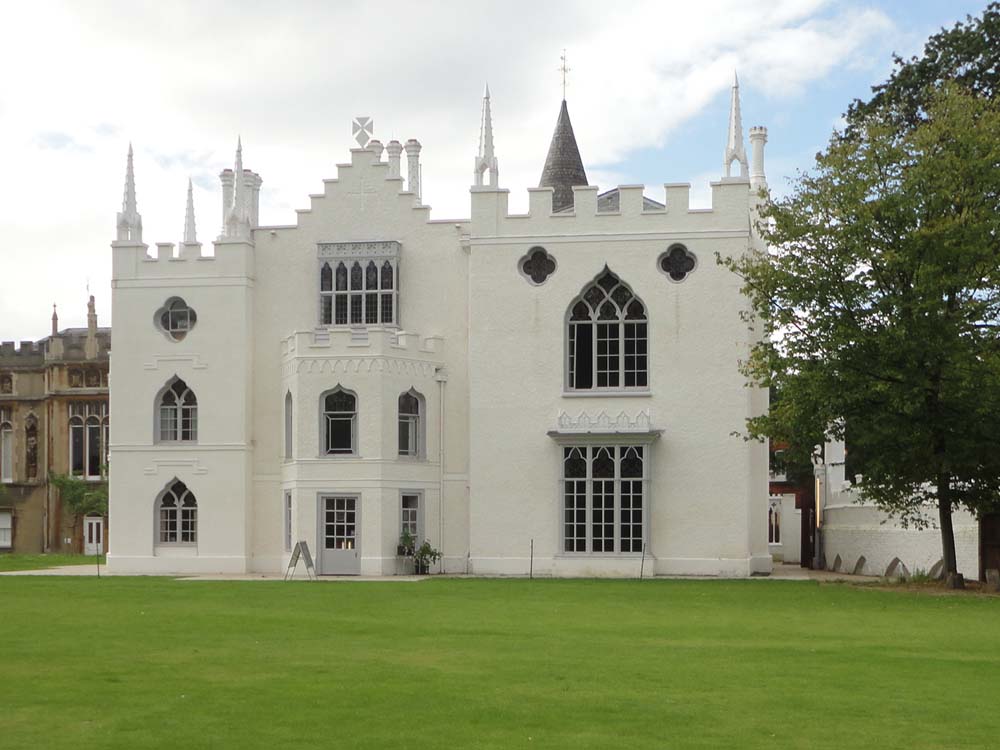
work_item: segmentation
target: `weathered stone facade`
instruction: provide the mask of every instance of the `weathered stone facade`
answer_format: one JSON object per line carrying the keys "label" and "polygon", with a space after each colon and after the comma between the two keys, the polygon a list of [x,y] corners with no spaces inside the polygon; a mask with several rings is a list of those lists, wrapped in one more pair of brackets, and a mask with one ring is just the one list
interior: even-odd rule
{"label": "weathered stone facade", "polygon": [[[98,328],[91,296],[87,327],[59,330],[53,313],[53,334],[37,342],[0,343],[0,553],[79,552],[84,550],[84,523],[65,512],[57,489],[49,482],[49,474],[73,474],[94,482],[104,482],[102,475],[107,462],[110,328]],[[106,548],[107,519],[103,519],[100,543]]]}

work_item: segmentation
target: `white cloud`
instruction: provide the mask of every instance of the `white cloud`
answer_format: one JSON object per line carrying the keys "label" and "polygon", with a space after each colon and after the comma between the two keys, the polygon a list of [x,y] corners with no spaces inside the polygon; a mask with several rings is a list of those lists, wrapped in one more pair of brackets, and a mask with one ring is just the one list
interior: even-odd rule
{"label": "white cloud", "polygon": [[705,0],[699,3],[511,2],[502,5],[456,2],[356,4],[304,3],[23,3],[5,11],[6,36],[0,51],[0,69],[17,73],[0,78],[0,230],[4,243],[0,273],[0,338],[40,337],[47,332],[51,302],[58,301],[63,325],[83,324],[88,277],[104,324],[110,319],[110,242],[120,201],[127,143],[134,142],[139,204],[147,243],[180,238],[187,178],[193,177],[200,239],[208,244],[222,223],[217,174],[231,163],[237,133],[243,136],[245,165],[263,175],[262,220],[267,223],[294,223],[294,214],[347,157],[352,116],[372,115],[380,139],[417,137],[423,143],[424,193],[437,218],[466,216],[483,81],[490,80],[502,184],[512,189],[511,208],[527,205],[524,188],[537,182],[557,112],[559,92],[558,53],[566,46],[571,69],[568,93],[576,134],[593,178],[630,181],[616,164],[633,150],[657,146],[728,89],[734,67],[759,90],[795,97],[811,82],[858,58],[873,35],[885,32],[890,22],[876,10],[830,7],[822,0]]}

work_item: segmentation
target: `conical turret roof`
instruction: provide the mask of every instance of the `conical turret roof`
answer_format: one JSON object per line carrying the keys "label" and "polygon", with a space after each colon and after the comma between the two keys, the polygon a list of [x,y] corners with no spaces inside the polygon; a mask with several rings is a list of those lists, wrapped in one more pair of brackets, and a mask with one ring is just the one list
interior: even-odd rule
{"label": "conical turret roof", "polygon": [[554,187],[553,204],[553,212],[558,212],[574,205],[572,186],[587,186],[588,182],[568,112],[567,104],[564,98],[562,103],[539,185],[539,187]]}

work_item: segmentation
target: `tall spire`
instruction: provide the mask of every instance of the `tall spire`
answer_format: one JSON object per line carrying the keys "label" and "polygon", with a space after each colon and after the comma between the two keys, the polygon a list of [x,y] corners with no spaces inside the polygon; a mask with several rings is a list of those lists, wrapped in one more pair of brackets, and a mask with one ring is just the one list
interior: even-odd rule
{"label": "tall spire", "polygon": [[245,192],[245,179],[243,166],[241,137],[238,136],[238,142],[236,152],[232,201],[226,221],[226,236],[234,238],[239,237],[245,237],[249,235],[250,223],[247,213],[247,202]]}
{"label": "tall spire", "polygon": [[558,212],[574,206],[572,186],[587,186],[588,182],[568,112],[567,103],[563,98],[555,130],[551,141],[539,186],[554,188],[552,212]]}
{"label": "tall spire", "polygon": [[193,187],[191,179],[189,178],[187,194],[183,239],[183,244],[197,244],[193,196]]}
{"label": "tall spire", "polygon": [[744,146],[741,116],[738,76],[734,70],[734,80],[731,91],[731,105],[726,149],[724,155],[724,176],[727,178],[731,177],[731,169],[733,161],[738,161],[740,165],[740,173],[738,177],[747,178],[749,170],[747,157]]}
{"label": "tall spire", "polygon": [[122,210],[117,216],[117,240],[142,242],[142,232],[141,217],[137,210],[137,206],[133,160],[133,150],[130,142],[127,157],[127,163]]}
{"label": "tall spire", "polygon": [[491,111],[490,94],[487,82],[485,87],[482,106],[481,127],[478,154],[475,161],[474,172],[474,186],[483,186],[483,178],[484,172],[489,171],[489,187],[496,187],[498,183],[498,162],[495,156]]}

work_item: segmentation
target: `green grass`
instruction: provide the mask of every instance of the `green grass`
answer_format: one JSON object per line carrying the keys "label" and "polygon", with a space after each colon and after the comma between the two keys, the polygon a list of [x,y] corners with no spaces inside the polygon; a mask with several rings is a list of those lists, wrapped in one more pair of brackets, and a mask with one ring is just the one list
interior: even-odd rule
{"label": "green grass", "polygon": [[[87,556],[80,554],[1,554],[0,559],[0,572],[9,571],[33,570],[72,565],[96,565],[94,555]],[[105,562],[103,554],[100,559],[102,567]]]}
{"label": "green grass", "polygon": [[0,582],[0,747],[15,749],[154,748],[640,748],[987,748],[1000,744],[1000,596],[942,596],[803,582],[432,580],[421,583],[196,582],[165,579],[1,577]]}

